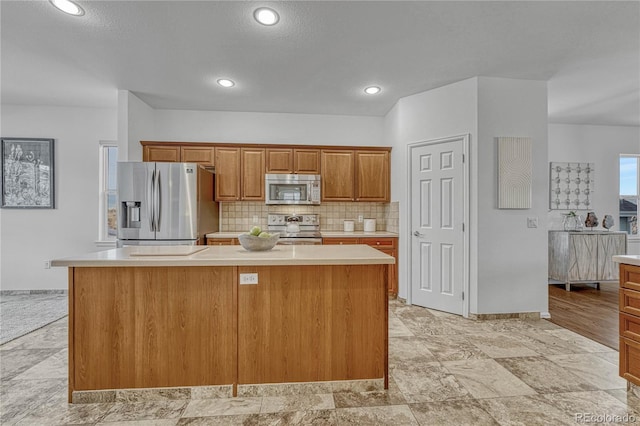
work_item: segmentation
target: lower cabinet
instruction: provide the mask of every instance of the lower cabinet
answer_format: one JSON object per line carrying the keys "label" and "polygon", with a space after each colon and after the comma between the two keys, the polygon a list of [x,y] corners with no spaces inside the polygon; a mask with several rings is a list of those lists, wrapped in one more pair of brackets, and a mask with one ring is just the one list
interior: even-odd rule
{"label": "lower cabinet", "polygon": [[207,238],[207,245],[239,245],[239,240],[236,238]]}
{"label": "lower cabinet", "polygon": [[394,298],[397,297],[398,291],[398,281],[397,270],[398,258],[397,245],[398,237],[383,237],[379,238],[373,237],[331,237],[329,238],[323,238],[323,244],[336,244],[340,245],[345,244],[364,244],[369,245],[395,258],[396,263],[392,265],[388,265],[388,283],[390,296]]}
{"label": "lower cabinet", "polygon": [[636,385],[640,386],[640,266],[621,264],[620,270],[619,311],[619,331],[620,335],[619,358],[619,373],[621,377]]}

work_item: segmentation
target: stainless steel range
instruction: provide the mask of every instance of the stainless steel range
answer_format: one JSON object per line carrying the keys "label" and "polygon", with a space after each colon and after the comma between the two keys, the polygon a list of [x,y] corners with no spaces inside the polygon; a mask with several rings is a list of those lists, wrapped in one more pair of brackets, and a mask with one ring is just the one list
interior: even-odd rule
{"label": "stainless steel range", "polygon": [[278,244],[300,245],[317,245],[322,244],[322,240],[320,232],[320,224],[318,214],[269,214],[267,223],[269,232],[280,232],[281,235]]}

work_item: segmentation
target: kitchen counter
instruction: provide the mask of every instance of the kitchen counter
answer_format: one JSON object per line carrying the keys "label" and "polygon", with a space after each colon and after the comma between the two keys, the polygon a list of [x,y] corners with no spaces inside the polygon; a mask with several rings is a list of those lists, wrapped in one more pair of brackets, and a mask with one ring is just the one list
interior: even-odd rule
{"label": "kitchen counter", "polygon": [[[346,238],[350,237],[355,238],[365,238],[369,237],[373,238],[384,237],[398,237],[397,233],[385,231],[368,232],[358,231],[351,232],[337,231],[321,231],[321,236],[324,238]],[[206,238],[211,239],[222,239],[237,238],[241,232],[218,232],[206,234]]]}
{"label": "kitchen counter", "polygon": [[637,266],[640,266],[640,255],[617,255],[613,256],[613,261],[621,264],[625,264]]}
{"label": "kitchen counter", "polygon": [[126,247],[53,260],[51,265],[69,267],[69,402],[99,402],[108,392],[141,389],[163,392],[167,389],[204,387],[203,392],[226,390],[228,396],[252,392],[273,392],[273,386],[283,386],[282,390],[290,389],[290,383],[339,381],[343,387],[366,379],[388,388],[388,277],[395,258],[369,246],[357,244],[340,246],[304,245],[279,245],[268,251],[250,252],[239,246],[146,246]]}
{"label": "kitchen counter", "polygon": [[269,251],[251,252],[246,250],[240,246],[208,246],[199,252],[189,255],[172,255],[177,246],[146,246],[126,247],[90,253],[72,257],[52,260],[52,267],[74,267],[163,266],[242,266],[246,265],[259,266],[290,265],[352,265],[375,264],[395,264],[394,258],[366,245],[325,246],[319,245],[277,245]]}

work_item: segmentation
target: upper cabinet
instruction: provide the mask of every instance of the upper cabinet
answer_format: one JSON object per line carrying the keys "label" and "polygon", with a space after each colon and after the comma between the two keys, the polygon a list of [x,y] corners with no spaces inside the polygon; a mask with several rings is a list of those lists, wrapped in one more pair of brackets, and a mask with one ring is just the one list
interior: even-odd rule
{"label": "upper cabinet", "polygon": [[166,146],[162,145],[145,145],[143,148],[143,161],[154,162],[180,162],[181,157],[180,148],[179,146]]}
{"label": "upper cabinet", "polygon": [[216,173],[215,180],[215,197],[216,201],[240,201],[240,195],[241,159],[241,149],[238,147],[215,147],[215,154]]}
{"label": "upper cabinet", "polygon": [[321,157],[321,167],[322,171],[321,182],[321,201],[354,201],[354,160],[355,156],[353,150],[322,150]]}
{"label": "upper cabinet", "polygon": [[291,173],[300,174],[320,174],[320,149],[280,148],[268,148],[266,151],[266,173],[291,174]]}
{"label": "upper cabinet", "polygon": [[186,147],[182,146],[184,147],[180,147],[181,157],[180,161],[185,162],[199,163],[205,165],[214,165],[215,152],[214,147]]}
{"label": "upper cabinet", "polygon": [[163,143],[151,144],[143,143],[143,161],[154,162],[186,162],[197,163],[205,165],[214,165],[214,147],[198,146],[187,146],[173,145],[169,143]]}
{"label": "upper cabinet", "polygon": [[321,176],[321,202],[341,201],[390,202],[390,148],[382,147],[290,146],[283,145],[188,142],[164,142],[142,141],[143,149],[143,161],[192,162],[207,165],[215,165],[216,170],[215,189],[215,201],[263,201],[265,197],[264,173],[285,174],[313,174]]}
{"label": "upper cabinet", "polygon": [[241,148],[242,165],[241,166],[242,175],[241,184],[242,189],[241,194],[241,200],[252,201],[265,201],[265,149],[247,148]]}
{"label": "upper cabinet", "polygon": [[375,202],[390,202],[390,158],[388,150],[322,150],[322,201],[352,201]]}
{"label": "upper cabinet", "polygon": [[390,157],[388,151],[377,151],[355,150],[355,201],[386,202],[390,202]]}

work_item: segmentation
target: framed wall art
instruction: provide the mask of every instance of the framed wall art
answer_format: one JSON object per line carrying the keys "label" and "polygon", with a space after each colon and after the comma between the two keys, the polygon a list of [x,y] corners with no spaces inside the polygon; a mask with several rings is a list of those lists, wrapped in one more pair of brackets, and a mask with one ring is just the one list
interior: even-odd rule
{"label": "framed wall art", "polygon": [[550,210],[586,210],[592,207],[592,199],[594,191],[594,185],[595,167],[594,163],[562,162],[550,162]]}
{"label": "framed wall art", "polygon": [[55,200],[54,193],[54,139],[22,138],[1,138],[0,150],[2,161],[2,197],[1,208],[48,209],[53,209]]}

